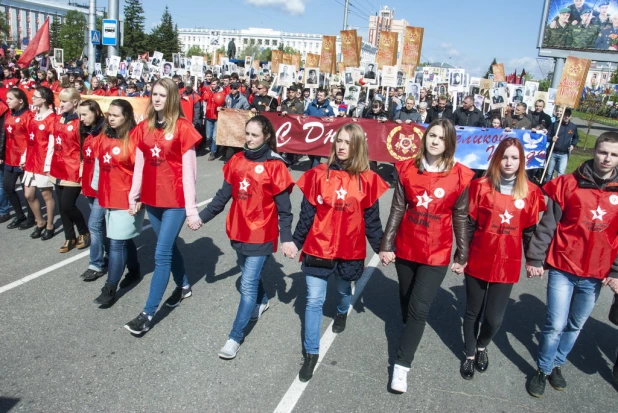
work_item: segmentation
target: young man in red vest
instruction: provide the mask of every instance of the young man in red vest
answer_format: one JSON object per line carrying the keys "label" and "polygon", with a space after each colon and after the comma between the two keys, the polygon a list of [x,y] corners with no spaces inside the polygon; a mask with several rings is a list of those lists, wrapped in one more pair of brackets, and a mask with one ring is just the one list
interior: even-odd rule
{"label": "young man in red vest", "polygon": [[529,277],[544,275],[543,262],[549,269],[547,296],[547,314],[540,341],[537,359],[538,372],[527,382],[527,390],[533,397],[542,397],[547,380],[557,390],[564,390],[567,385],[561,370],[584,324],[591,313],[599,296],[602,285],[609,285],[613,289],[617,287],[618,279],[618,185],[618,132],[605,132],[597,139],[594,151],[594,158],[583,163],[574,173],[563,175],[546,183],[543,189],[548,197],[547,209],[529,245],[526,269]]}

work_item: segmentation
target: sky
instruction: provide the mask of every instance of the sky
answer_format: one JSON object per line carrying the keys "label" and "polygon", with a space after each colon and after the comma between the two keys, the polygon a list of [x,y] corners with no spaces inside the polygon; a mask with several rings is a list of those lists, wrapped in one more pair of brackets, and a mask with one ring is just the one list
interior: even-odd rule
{"label": "sky", "polygon": [[[536,47],[541,21],[543,2],[538,0],[521,0],[514,2],[499,0],[475,0],[464,2],[460,0],[441,0],[439,8],[432,8],[433,1],[423,0],[389,0],[385,4],[375,0],[352,0],[347,24],[366,39],[368,31],[369,20],[368,16],[384,6],[395,9],[395,19],[406,19],[409,25],[425,28],[422,61],[445,62],[464,69],[473,76],[483,76],[495,56],[499,63],[504,63],[507,74],[523,69],[540,79],[547,71],[547,66],[537,63],[538,51]],[[181,28],[240,29],[252,27],[269,28],[289,32],[316,33],[334,35],[343,29],[344,0],[184,0],[178,3],[167,0],[142,0],[145,10],[147,31],[159,23],[167,4],[174,22]],[[125,2],[121,0],[121,12]],[[100,0],[96,3],[108,3]]]}

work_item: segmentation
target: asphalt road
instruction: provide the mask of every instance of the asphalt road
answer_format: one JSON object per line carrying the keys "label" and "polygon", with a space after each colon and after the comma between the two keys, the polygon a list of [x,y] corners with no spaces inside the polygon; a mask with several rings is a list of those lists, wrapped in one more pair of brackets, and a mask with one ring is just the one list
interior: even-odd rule
{"label": "asphalt road", "polygon": [[[0,229],[0,412],[271,412],[276,411],[313,412],[402,412],[407,411],[509,412],[532,411],[561,412],[616,412],[616,389],[612,383],[611,370],[618,342],[617,330],[606,319],[613,294],[605,288],[563,371],[570,385],[561,393],[548,386],[544,399],[532,399],[524,388],[526,376],[534,373],[539,331],[545,316],[546,279],[522,280],[513,290],[502,329],[489,348],[490,368],[467,382],[458,375],[463,349],[461,328],[466,296],[461,277],[449,273],[434,303],[421,345],[408,377],[409,392],[400,396],[387,390],[401,328],[395,267],[368,269],[364,278],[367,282],[352,311],[345,332],[335,337],[327,331],[336,311],[331,287],[326,301],[323,331],[330,345],[312,380],[304,387],[295,382],[301,363],[301,325],[304,315],[306,287],[299,263],[278,254],[269,260],[263,276],[272,307],[252,326],[235,360],[221,361],[216,354],[225,343],[239,302],[239,269],[225,232],[225,212],[197,232],[184,228],[178,241],[193,288],[193,295],[174,310],[160,309],[153,328],[141,338],[132,337],[122,326],[141,311],[149,291],[155,241],[152,230],[145,231],[137,240],[144,278],[136,287],[122,291],[119,301],[110,309],[99,309],[93,302],[105,278],[87,284],[78,277],[88,265],[87,254],[76,250],[64,255],[57,252],[64,239],[61,233],[48,242],[28,238],[29,231]],[[222,181],[220,161],[207,162],[205,156],[198,160],[198,202],[213,198]],[[382,223],[387,220],[392,189],[380,201]],[[292,196],[295,215],[299,212],[301,193],[296,188]],[[297,179],[307,167],[307,162],[292,171]],[[384,178],[390,174],[390,165],[381,165]],[[367,264],[375,255],[368,248]],[[165,297],[174,290],[171,282]],[[86,202],[79,205],[87,212]]]}

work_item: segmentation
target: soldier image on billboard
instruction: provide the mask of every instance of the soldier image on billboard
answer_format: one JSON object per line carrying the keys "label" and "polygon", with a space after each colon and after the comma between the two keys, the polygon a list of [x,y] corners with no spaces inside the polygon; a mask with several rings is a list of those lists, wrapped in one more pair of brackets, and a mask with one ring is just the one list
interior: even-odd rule
{"label": "soldier image on billboard", "polygon": [[612,25],[601,30],[595,42],[595,48],[605,50],[615,50],[612,46],[612,40],[611,35],[618,35],[618,15],[612,16]]}
{"label": "soldier image on billboard", "polygon": [[599,11],[597,15],[593,16],[592,23],[593,24],[600,26],[601,29],[608,27],[612,25],[612,21],[611,16],[608,12],[609,7],[610,3],[609,1],[601,1],[599,5]]}
{"label": "soldier image on billboard", "polygon": [[580,11],[581,19],[582,19],[578,24],[571,27],[571,43],[567,46],[574,48],[586,49],[594,47],[595,42],[599,35],[600,27],[599,25],[592,24],[593,13],[592,9],[588,8]]}
{"label": "soldier image on billboard", "polygon": [[553,21],[546,27],[543,46],[551,48],[565,48],[571,43],[572,29],[572,25],[569,21],[570,17],[570,8],[560,8],[557,21]]}
{"label": "soldier image on billboard", "polygon": [[[569,10],[569,15],[568,24],[577,24],[581,23],[582,19],[583,12],[587,9],[591,9],[596,5],[597,1],[592,2],[583,0],[574,0],[572,4],[562,7]],[[551,24],[557,23],[559,16],[556,16],[553,20]],[[594,17],[600,13],[593,11]],[[590,3],[594,3],[594,5],[589,5]]]}

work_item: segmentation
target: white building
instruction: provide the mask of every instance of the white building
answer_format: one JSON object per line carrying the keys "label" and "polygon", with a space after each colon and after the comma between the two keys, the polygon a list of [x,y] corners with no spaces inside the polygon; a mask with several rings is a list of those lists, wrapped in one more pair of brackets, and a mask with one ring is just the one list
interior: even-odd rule
{"label": "white building", "polygon": [[380,31],[398,32],[399,51],[398,52],[398,64],[401,64],[401,51],[403,46],[404,34],[406,27],[410,24],[404,19],[395,19],[394,17],[395,9],[390,9],[386,6],[385,6],[374,16],[369,16],[369,43],[376,47],[379,47]]}
{"label": "white building", "polygon": [[[243,49],[249,45],[258,45],[262,50],[267,48],[276,49],[281,45],[288,46],[300,51],[304,60],[307,53],[320,54],[323,34],[293,33],[279,31],[268,28],[252,28],[237,30],[229,30],[194,28],[184,29],[180,28],[179,35],[185,53],[191,46],[198,46],[204,51],[211,53],[222,46],[226,48],[230,40],[234,39],[237,50],[236,58],[245,59],[239,55]],[[361,52],[361,64],[375,62],[377,48],[363,41]],[[337,36],[337,53],[341,53],[341,44],[339,36]]]}
{"label": "white building", "polygon": [[81,12],[87,15],[89,11],[87,0],[82,0],[83,6],[69,5],[67,1],[63,2],[40,0],[3,0],[0,5],[0,10],[6,15],[9,31],[7,42],[10,45],[14,45],[19,48],[23,45],[21,43],[24,38],[31,39],[49,16],[59,18],[62,24],[64,14],[71,10]]}

